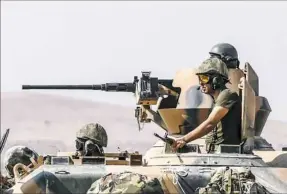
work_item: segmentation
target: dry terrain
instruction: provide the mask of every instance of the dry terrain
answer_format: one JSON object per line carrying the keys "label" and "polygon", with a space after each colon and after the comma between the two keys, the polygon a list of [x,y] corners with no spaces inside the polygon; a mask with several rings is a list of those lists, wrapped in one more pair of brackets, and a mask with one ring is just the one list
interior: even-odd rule
{"label": "dry terrain", "polygon": [[[106,151],[117,150],[118,147],[132,151],[138,151],[143,152],[158,140],[152,135],[154,131],[160,134],[165,133],[156,124],[146,124],[143,130],[139,132],[136,120],[134,116],[134,108],[104,103],[74,99],[74,98],[28,92],[2,93],[1,94],[1,134],[3,134],[6,128],[10,128],[10,134],[7,143],[3,152],[13,145],[20,144],[28,145],[33,148],[38,152],[42,154],[52,154],[59,150],[64,151],[73,150],[76,131],[82,126],[90,122],[100,122],[106,129],[109,137],[108,141],[109,147]],[[281,149],[284,144],[286,145],[287,133],[287,123],[279,121],[269,120],[263,132],[263,136],[277,149]]]}

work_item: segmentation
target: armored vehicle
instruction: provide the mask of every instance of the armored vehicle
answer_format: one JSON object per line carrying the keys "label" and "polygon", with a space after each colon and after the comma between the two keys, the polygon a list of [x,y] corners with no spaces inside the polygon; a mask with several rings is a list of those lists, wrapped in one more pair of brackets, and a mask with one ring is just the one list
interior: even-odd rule
{"label": "armored vehicle", "polygon": [[[150,76],[150,72],[143,72],[140,78],[135,76],[133,82],[127,83],[109,83],[98,85],[22,85],[23,90],[39,89],[46,90],[52,89],[67,90],[101,90],[109,92],[131,92],[135,94],[136,104],[135,115],[139,124],[153,122],[166,131],[167,136],[163,137],[155,134],[160,140],[145,153],[126,153],[122,154],[112,153],[105,153],[105,157],[85,157],[75,158],[72,153],[60,153],[56,156],[51,156],[51,164],[44,164],[22,177],[10,191],[17,193],[87,193],[92,183],[107,174],[126,171],[135,172],[159,179],[165,193],[212,193],[212,188],[219,185],[221,193],[287,193],[287,151],[274,151],[271,144],[260,136],[271,110],[268,99],[259,95],[259,78],[249,63],[245,63],[244,69],[235,68],[229,69],[230,82],[227,86],[238,93],[242,100],[242,143],[238,145],[220,145],[216,153],[207,153],[205,148],[204,137],[189,143],[179,151],[172,151],[171,145],[173,137],[179,137],[186,134],[195,128],[207,118],[210,112],[213,101],[209,96],[200,92],[198,78],[195,73],[195,69],[183,69],[178,71],[173,79],[160,79]],[[218,179],[216,184],[214,176],[221,169],[225,172],[230,172],[230,175],[243,169],[254,174],[253,182],[244,181],[240,173],[225,179]],[[243,147],[246,139],[251,139],[253,143],[252,153],[244,153]],[[240,179],[238,188],[231,185],[236,178]],[[254,185],[261,185],[260,189]]]}

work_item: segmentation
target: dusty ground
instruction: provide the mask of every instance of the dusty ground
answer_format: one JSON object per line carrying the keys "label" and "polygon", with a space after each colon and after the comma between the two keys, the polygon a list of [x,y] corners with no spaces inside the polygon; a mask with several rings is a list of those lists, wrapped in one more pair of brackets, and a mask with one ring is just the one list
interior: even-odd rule
{"label": "dusty ground", "polygon": [[[3,152],[13,145],[20,144],[28,145],[33,148],[38,152],[42,154],[54,153],[58,150],[64,151],[73,150],[76,131],[82,126],[90,122],[100,122],[105,128],[109,136],[108,144],[109,148],[105,151],[116,150],[118,146],[122,149],[127,149],[133,151],[138,151],[143,152],[158,140],[152,135],[154,131],[160,134],[165,133],[155,124],[146,124],[141,132],[139,132],[136,120],[134,116],[134,108],[126,107],[115,105],[75,99],[67,97],[40,94],[31,92],[19,92],[15,93],[1,93],[1,134],[3,134],[6,128],[10,128],[10,134],[7,143]],[[279,121],[275,121],[269,120],[263,132],[263,136],[277,149],[281,149],[284,144],[286,145],[287,133],[287,123]]]}

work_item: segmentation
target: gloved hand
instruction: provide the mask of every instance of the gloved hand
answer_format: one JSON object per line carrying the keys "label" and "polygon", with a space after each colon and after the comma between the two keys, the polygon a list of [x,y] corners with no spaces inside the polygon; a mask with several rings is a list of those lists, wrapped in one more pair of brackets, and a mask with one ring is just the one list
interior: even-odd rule
{"label": "gloved hand", "polygon": [[252,152],[254,148],[254,138],[252,137],[248,138],[247,138],[243,146],[243,153],[248,154],[252,154]]}

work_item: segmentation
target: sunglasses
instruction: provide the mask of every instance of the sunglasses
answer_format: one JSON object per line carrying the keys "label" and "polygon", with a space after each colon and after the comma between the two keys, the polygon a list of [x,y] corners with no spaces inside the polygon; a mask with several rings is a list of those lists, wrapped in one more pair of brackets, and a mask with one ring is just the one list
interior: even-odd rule
{"label": "sunglasses", "polygon": [[199,79],[200,82],[204,84],[206,84],[210,81],[211,77],[209,75],[205,75],[201,74],[202,75],[198,75]]}

